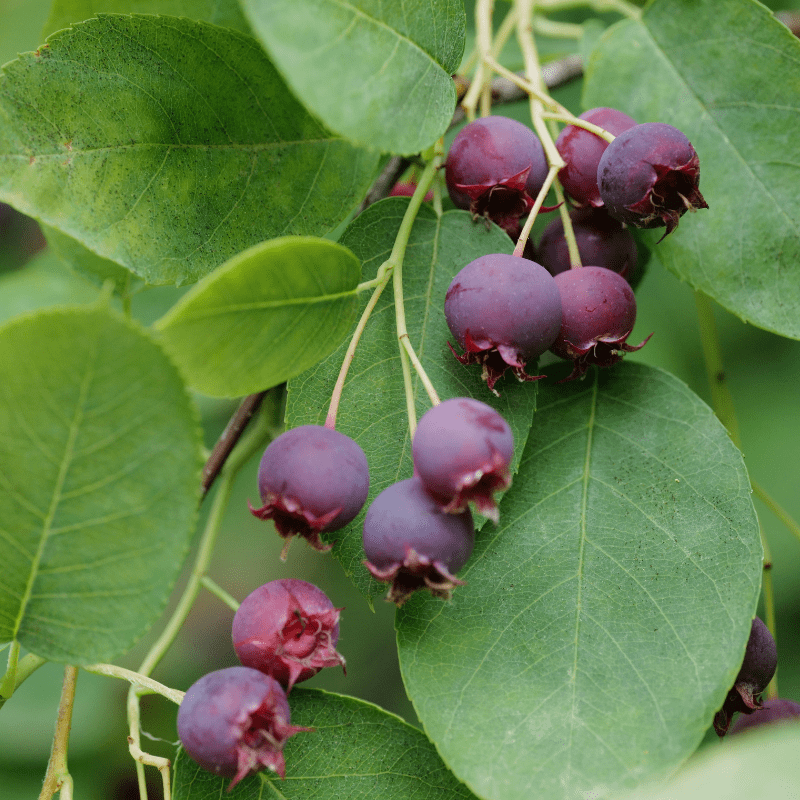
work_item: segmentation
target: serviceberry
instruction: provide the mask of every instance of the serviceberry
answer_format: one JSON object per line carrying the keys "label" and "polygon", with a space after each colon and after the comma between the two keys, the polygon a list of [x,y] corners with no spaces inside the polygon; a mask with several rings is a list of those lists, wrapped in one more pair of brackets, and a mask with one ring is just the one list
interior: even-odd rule
{"label": "serviceberry", "polygon": [[[636,243],[630,231],[621,223],[612,217],[602,208],[585,207],[570,210],[569,214],[582,262],[596,266],[604,267],[620,274],[630,282],[636,266],[638,255]],[[537,247],[537,261],[554,276],[571,268],[571,263],[562,220],[559,216],[546,227]]]}
{"label": "serviceberry", "polygon": [[667,227],[664,236],[672,232],[685,212],[709,207],[699,190],[699,157],[686,136],[675,127],[662,123],[643,123],[623,132],[605,149],[598,166],[597,179],[601,196],[610,214],[624,223],[643,228]]}
{"label": "serviceberry", "polygon": [[474,545],[474,528],[471,512],[467,509],[460,513],[447,513],[425,489],[419,478],[415,477],[390,485],[378,495],[368,509],[363,527],[363,544],[367,559],[365,565],[376,580],[391,584],[386,599],[401,606],[415,590],[427,589],[436,597],[449,599],[453,587],[465,584],[454,575],[468,560]]}
{"label": "serviceberry", "polygon": [[272,519],[279,534],[287,541],[281,556],[284,560],[292,535],[302,536],[317,550],[331,549],[319,538],[321,532],[338,530],[354,519],[365,503],[369,487],[368,465],[363,450],[353,439],[335,430],[315,425],[305,425],[287,431],[271,442],[265,450],[259,467],[258,484],[263,506],[257,509],[250,507],[251,512],[260,519]]}
{"label": "serviceberry", "polygon": [[760,618],[754,617],[742,664],[733,686],[729,691],[722,708],[714,715],[714,728],[719,736],[723,737],[727,731],[734,713],[739,712],[750,714],[763,706],[759,696],[767,686],[774,675],[777,667],[777,654],[775,642],[767,627]]}
{"label": "serviceberry", "polygon": [[631,332],[636,318],[636,303],[633,291],[625,279],[617,273],[601,267],[587,266],[559,273],[554,279],[560,292],[563,310],[563,321],[558,335],[550,349],[559,357],[574,362],[573,372],[564,380],[570,380],[582,376],[591,363],[605,368],[619,361],[625,352],[635,351],[644,346],[650,337],[635,346],[627,344],[626,339]]}
{"label": "serviceberry", "polygon": [[492,254],[480,257],[469,263],[454,277],[446,294],[444,311],[451,332],[466,353],[460,355],[450,346],[455,357],[463,364],[481,364],[483,378],[494,393],[499,394],[494,388],[496,382],[509,367],[520,381],[530,381],[542,377],[526,375],[525,365],[549,349],[561,326],[561,298],[553,278],[541,265],[524,258],[503,254]]}
{"label": "serviceberry", "polygon": [[337,609],[321,589],[305,581],[292,579],[279,579],[263,585],[246,597],[235,614],[232,626],[233,646],[240,661],[245,666],[257,669],[277,679],[289,692],[294,684],[312,677],[324,667],[339,666],[345,667],[345,660],[335,649],[339,634],[339,617],[342,609]]}
{"label": "serviceberry", "polygon": [[456,207],[470,210],[474,217],[483,216],[497,223],[513,236],[513,231],[519,229],[518,218],[529,211],[547,176],[548,166],[541,142],[532,130],[518,121],[502,116],[490,116],[475,120],[464,127],[454,139],[447,156],[445,176],[449,194]]}
{"label": "serviceberry", "polygon": [[772,698],[764,701],[761,707],[752,713],[739,716],[730,728],[729,735],[733,735],[765,724],[771,724],[777,722],[794,720],[800,723],[800,704],[784,698]]}
{"label": "serviceberry", "polygon": [[[606,140],[583,128],[573,125],[567,125],[560,133],[555,143],[556,147],[566,164],[558,173],[558,178],[565,191],[578,203],[599,207],[603,206],[597,182],[597,170],[600,159],[609,144]],[[617,109],[605,107],[589,109],[578,118],[590,122],[616,136],[628,129],[636,125],[636,121]]]}
{"label": "serviceberry", "polygon": [[228,791],[244,778],[266,767],[285,778],[284,742],[297,733],[314,729],[290,725],[289,706],[283,689],[275,679],[256,670],[245,667],[231,667],[206,674],[189,688],[178,710],[177,726],[180,739],[186,753],[203,768],[220,776],[233,778]]}
{"label": "serviceberry", "polygon": [[474,502],[481,513],[497,522],[498,514],[493,495],[495,491],[505,490],[511,483],[509,465],[513,455],[514,440],[510,427],[499,413],[489,406],[471,398],[455,398],[443,402],[427,411],[420,419],[413,438],[412,449],[415,472],[428,492],[435,497],[446,512],[459,512],[465,510],[469,501]]}

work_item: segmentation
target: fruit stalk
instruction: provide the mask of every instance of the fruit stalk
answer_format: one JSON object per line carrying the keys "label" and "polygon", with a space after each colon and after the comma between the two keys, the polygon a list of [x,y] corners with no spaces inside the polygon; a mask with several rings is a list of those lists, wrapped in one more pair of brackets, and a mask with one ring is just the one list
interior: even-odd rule
{"label": "fruit stalk", "polygon": [[60,800],[72,800],[72,779],[68,772],[67,755],[78,670],[76,666],[66,665],[65,668],[55,733],[49,761],[39,800],[48,800],[53,797],[56,791],[60,791]]}

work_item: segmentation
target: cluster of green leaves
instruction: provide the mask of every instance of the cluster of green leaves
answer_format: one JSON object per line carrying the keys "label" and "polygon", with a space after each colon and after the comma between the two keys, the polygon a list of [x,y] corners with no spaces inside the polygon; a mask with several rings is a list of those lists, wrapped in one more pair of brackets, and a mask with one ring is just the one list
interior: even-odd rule
{"label": "cluster of green leaves", "polygon": [[[452,80],[464,50],[466,20],[461,0],[419,0],[413,3],[244,0],[56,0],[47,24],[48,42],[4,66],[0,78],[0,199],[41,220],[52,249],[76,270],[111,285],[124,298],[153,284],[195,285],[148,330],[115,311],[115,300],[15,316],[0,329],[3,404],[0,413],[0,641],[16,640],[43,658],[81,665],[122,655],[154,622],[166,603],[194,532],[199,482],[200,431],[191,391],[232,398],[288,382],[287,425],[322,423],[350,332],[367,299],[357,285],[373,278],[391,250],[409,200],[396,198],[376,203],[342,229],[376,175],[383,154],[415,154],[446,132],[456,104]],[[502,384],[500,399],[449,354],[442,304],[447,285],[463,264],[490,252],[511,252],[512,242],[496,227],[475,226],[466,212],[421,208],[403,262],[409,334],[421,360],[443,398],[470,395],[489,402],[507,418],[515,434],[514,484],[502,500],[500,525],[485,524],[451,603],[417,595],[396,615],[397,639],[404,682],[426,733],[355,699],[296,689],[292,694],[293,722],[318,729],[287,744],[288,775],[279,796],[553,798],[614,795],[669,776],[695,751],[738,670],[759,593],[762,552],[744,461],[709,409],[675,377],[645,364],[626,363],[573,384]],[[800,143],[791,133],[800,103],[800,44],[754,0],[655,0],[639,20],[618,22],[599,37],[591,24],[583,106],[614,105],[641,121],[660,120],[680,126],[701,154],[704,193],[711,207],[656,247],[654,259],[746,320],[787,337],[799,338],[800,207],[796,191]],[[360,442],[369,458],[372,496],[413,471],[392,301],[386,292],[372,315],[347,379],[336,427]],[[383,591],[362,567],[361,517],[337,534],[333,554],[370,603]],[[218,796],[223,783],[178,754],[173,795],[180,800]],[[231,797],[261,797],[277,790],[270,775],[244,780]],[[721,768],[712,763],[686,779],[695,792]],[[419,415],[429,402],[417,379],[412,387]]]}

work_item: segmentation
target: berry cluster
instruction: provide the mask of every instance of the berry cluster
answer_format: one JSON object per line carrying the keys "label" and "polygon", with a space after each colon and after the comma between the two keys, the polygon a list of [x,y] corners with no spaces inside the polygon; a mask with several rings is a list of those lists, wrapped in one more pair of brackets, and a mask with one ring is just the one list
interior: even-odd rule
{"label": "berry cluster", "polygon": [[312,677],[323,667],[345,665],[344,658],[334,649],[338,640],[340,612],[319,588],[301,580],[277,580],[259,587],[244,600],[235,614],[232,629],[233,645],[242,666],[217,670],[202,677],[189,688],[179,708],[177,726],[183,748],[201,767],[218,775],[232,778],[229,791],[242,779],[267,767],[285,778],[284,744],[293,734],[314,729],[291,725],[287,695],[294,684]]}
{"label": "berry cluster", "polygon": [[[647,228],[663,226],[671,233],[683,212],[708,207],[699,190],[699,157],[683,134],[671,126],[659,123],[636,124],[634,120],[613,108],[595,108],[578,118],[616,136],[611,142],[575,124],[565,127],[555,144],[566,164],[557,176],[575,207],[568,213],[581,260],[592,265],[581,269],[571,261],[562,219],[552,223],[544,232],[537,251],[526,247],[525,258],[500,254],[483,256],[466,265],[454,278],[445,297],[445,314],[450,330],[464,353],[452,352],[462,364],[479,364],[488,387],[496,394],[495,383],[509,368],[521,382],[538,379],[525,371],[527,363],[549,350],[574,364],[568,380],[582,376],[590,365],[611,366],[625,354],[644,346],[627,344],[637,314],[632,286],[638,251],[627,225]],[[514,239],[520,230],[520,217],[533,207],[533,197],[543,186],[547,171],[542,147],[532,130],[512,120],[494,115],[465,125],[454,141],[447,158],[446,182],[454,204],[500,224]]]}

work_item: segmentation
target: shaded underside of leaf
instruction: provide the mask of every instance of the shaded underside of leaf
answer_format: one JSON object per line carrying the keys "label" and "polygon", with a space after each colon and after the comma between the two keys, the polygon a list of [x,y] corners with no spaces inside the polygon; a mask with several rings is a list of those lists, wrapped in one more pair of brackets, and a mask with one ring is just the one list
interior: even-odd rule
{"label": "shaded underside of leaf", "polygon": [[497,799],[604,797],[649,778],[663,778],[694,751],[738,672],[759,593],[762,551],[747,475],[740,455],[713,414],[687,387],[665,372],[625,362],[579,383],[540,386],[537,412],[518,476],[501,504],[501,526],[480,532],[474,555],[461,574],[467,582],[446,605],[415,597],[399,612],[397,625],[401,667],[406,687],[427,732],[450,768],[481,797]]}
{"label": "shaded underside of leaf", "polygon": [[[536,402],[536,386],[507,377],[496,384],[501,397],[497,398],[488,390],[478,368],[459,365],[446,344],[453,341],[444,316],[444,299],[449,284],[460,269],[474,259],[492,252],[510,253],[514,244],[500,228],[472,222],[469,212],[451,211],[438,218],[429,205],[423,205],[412,230],[403,269],[406,316],[411,342],[441,398],[472,396],[496,408],[507,419],[515,438],[514,472],[522,453]],[[355,439],[365,451],[370,469],[370,495],[363,511],[349,526],[328,536],[335,543],[333,552],[362,592],[372,597],[386,592],[386,585],[375,583],[363,565],[362,528],[365,512],[372,499],[390,484],[411,477],[413,468],[401,363],[399,355],[392,286],[383,293],[364,332],[348,374],[337,419],[337,429]],[[340,240],[362,260],[365,280],[371,280],[390,253],[409,200],[392,197],[370,207],[349,226]],[[347,345],[347,341],[315,368],[300,375],[289,384],[287,419],[288,427],[323,423]],[[430,400],[415,373],[412,381],[418,419],[430,406]],[[362,310],[369,298],[362,298]]]}
{"label": "shaded underside of leaf", "polygon": [[339,344],[353,324],[358,301],[356,291],[361,272],[359,261],[347,248],[327,240],[308,237],[285,237],[265,242],[239,254],[194,287],[155,325],[162,333],[164,344],[193,388],[211,396],[235,397],[267,389],[283,382],[316,364]]}
{"label": "shaded underside of leaf", "polygon": [[[657,121],[673,124],[687,135],[701,158],[701,189],[710,208],[682,218],[679,229],[657,246],[660,260],[672,271],[746,321],[788,337],[800,338],[800,225],[800,138],[796,134],[800,112],[800,41],[762,5],[751,0],[730,0],[722,4],[713,0],[659,0],[647,8],[640,22],[628,20],[612,27],[599,42],[587,67],[584,100],[587,107],[605,105],[621,108],[640,122]],[[658,229],[647,236],[654,242],[664,233]],[[697,36],[687,36],[688,30],[703,32]]]}
{"label": "shaded underside of leaf", "polygon": [[199,480],[199,429],[197,414],[173,365],[144,332],[106,311],[94,308],[44,312],[14,319],[0,330],[0,369],[4,377],[0,391],[0,561],[0,641],[16,637],[29,650],[45,658],[77,664],[108,660],[127,650],[161,612],[186,554],[196,515]]}
{"label": "shaded underside of leaf", "polygon": [[290,696],[292,724],[313,727],[314,731],[301,733],[289,739],[285,747],[286,779],[281,781],[272,773],[264,772],[244,780],[229,794],[224,793],[231,779],[222,779],[201,769],[180,749],[176,758],[173,800],[209,800],[223,796],[236,800],[263,798],[285,798],[289,800],[340,800],[354,798],[362,800],[474,800],[473,795],[451,775],[422,732],[374,705],[349,697],[316,690],[294,688]]}
{"label": "shaded underside of leaf", "polygon": [[288,234],[322,234],[336,226],[365,192],[377,162],[377,154],[360,151],[323,128],[294,98],[257,43],[243,34],[204,23],[169,17],[104,15],[53,35],[42,48],[6,65],[0,83],[0,198],[76,239],[95,253],[124,265],[151,283],[184,283],[194,281],[245,248],[267,238]]}
{"label": "shaded underside of leaf", "polygon": [[300,3],[283,0],[243,0],[242,4],[255,31],[287,81],[303,101],[328,127],[354,142],[386,151],[409,155],[430,146],[447,128],[455,108],[456,95],[451,75],[457,70],[464,50],[465,18],[462,0],[415,0],[399,3],[370,0],[304,0]]}

